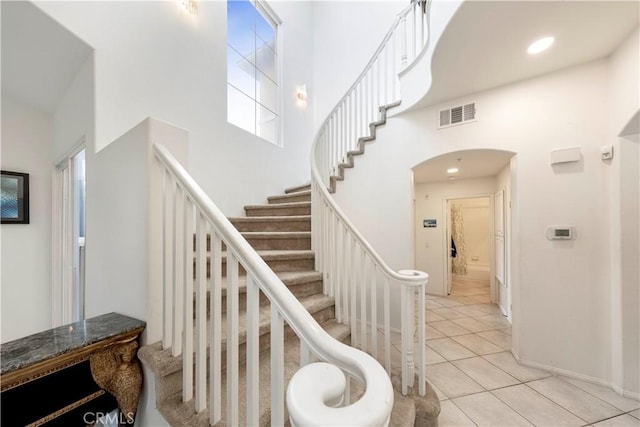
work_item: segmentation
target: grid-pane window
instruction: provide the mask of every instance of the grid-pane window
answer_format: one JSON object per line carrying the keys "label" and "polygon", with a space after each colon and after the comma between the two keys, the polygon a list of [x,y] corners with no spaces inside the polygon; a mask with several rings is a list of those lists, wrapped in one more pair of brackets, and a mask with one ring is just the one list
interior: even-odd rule
{"label": "grid-pane window", "polygon": [[279,110],[279,97],[280,89],[277,44],[278,22],[276,17],[259,2],[247,0],[228,0],[227,5],[227,80],[228,84],[227,105],[228,122],[275,144],[279,144],[280,115]]}

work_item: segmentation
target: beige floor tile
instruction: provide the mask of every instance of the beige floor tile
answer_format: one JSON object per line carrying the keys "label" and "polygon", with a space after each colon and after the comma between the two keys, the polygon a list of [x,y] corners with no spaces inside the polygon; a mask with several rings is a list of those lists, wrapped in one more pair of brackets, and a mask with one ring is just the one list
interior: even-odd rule
{"label": "beige floor tile", "polygon": [[511,339],[511,335],[506,334],[498,330],[489,331],[483,332],[478,333],[479,336],[489,341],[505,350],[510,350],[512,343]]}
{"label": "beige floor tile", "polygon": [[490,303],[491,301],[490,297],[488,296],[481,295],[477,295],[468,297],[477,303]]}
{"label": "beige floor tile", "polygon": [[474,318],[488,325],[493,327],[493,329],[503,329],[511,326],[508,321],[503,315],[492,315],[487,315]]}
{"label": "beige floor tile", "polygon": [[441,338],[443,339],[429,340],[429,346],[435,350],[447,360],[455,360],[472,357],[476,356],[476,354],[470,351],[470,350],[449,338]]}
{"label": "beige floor tile", "polygon": [[465,315],[457,311],[453,308],[445,307],[446,308],[434,309],[432,311],[448,320],[466,317]]}
{"label": "beige floor tile", "polygon": [[461,306],[464,305],[456,301],[451,300],[447,298],[440,298],[436,300],[438,303],[444,307],[450,307]]}
{"label": "beige floor tile", "polygon": [[441,402],[444,401],[448,400],[448,398],[445,393],[444,393],[434,384],[430,382],[429,383],[435,392]]}
{"label": "beige floor tile", "polygon": [[444,320],[446,321],[432,322],[427,325],[437,330],[446,336],[464,335],[472,332],[457,324],[450,320]]}
{"label": "beige floor tile", "polygon": [[453,402],[449,401],[441,402],[441,411],[438,417],[438,427],[467,427],[476,426]]}
{"label": "beige floor tile", "polygon": [[529,422],[497,398],[488,392],[481,393],[462,397],[452,400],[454,404],[459,408],[475,423],[480,426],[506,426],[510,427],[521,426],[532,426]]}
{"label": "beige floor tile", "polygon": [[499,353],[482,356],[485,359],[514,377],[523,382],[526,382],[544,378],[551,376],[551,373],[531,368],[518,364],[518,363],[510,352],[503,352]]}
{"label": "beige floor tile", "polygon": [[511,336],[512,334],[512,330],[510,326],[509,328],[501,329],[497,330]]}
{"label": "beige floor tile", "polygon": [[468,306],[466,307],[470,307],[482,312],[486,315],[489,314],[500,314],[500,310],[498,306],[493,304],[483,304],[479,303],[474,305]]}
{"label": "beige floor tile", "polygon": [[477,332],[488,331],[493,329],[492,327],[480,321],[475,318],[467,317],[468,318],[453,319],[452,321],[457,324],[472,332]]}
{"label": "beige floor tile", "polygon": [[460,303],[464,305],[477,304],[476,300],[468,296],[454,296],[449,298]]}
{"label": "beige floor tile", "polygon": [[441,355],[431,348],[427,346],[426,353],[426,364],[429,365],[445,362],[447,360],[443,357]]}
{"label": "beige floor tile", "polygon": [[556,377],[547,378],[527,383],[530,387],[589,423],[593,423],[619,415],[623,412],[612,406],[571,384]]}
{"label": "beige floor tile", "polygon": [[428,340],[441,338],[446,337],[446,336],[431,326],[432,325],[427,324],[426,329],[426,339]]}
{"label": "beige floor tile", "polygon": [[456,311],[457,311],[466,315],[470,317],[481,316],[488,314],[484,312],[480,310],[479,310],[473,306],[463,306],[459,307],[456,307]]}
{"label": "beige floor tile", "polygon": [[594,427],[618,427],[633,426],[635,427],[640,426],[640,420],[629,415],[625,414],[593,424]]}
{"label": "beige floor tile", "polygon": [[427,310],[425,315],[427,323],[428,322],[441,321],[446,319],[436,313],[435,313],[431,310]]}
{"label": "beige floor tile", "polygon": [[630,412],[630,415],[634,416],[636,418],[640,419],[640,409],[633,411]]}
{"label": "beige floor tile", "polygon": [[525,418],[537,426],[581,426],[585,424],[585,421],[579,418],[530,388],[523,384],[500,389],[492,391],[493,394]]}
{"label": "beige floor tile", "polygon": [[482,387],[465,374],[450,363],[443,363],[439,364],[426,366],[426,375],[429,382],[436,385],[448,398],[453,398],[467,395],[484,391]]}
{"label": "beige floor tile", "polygon": [[426,308],[429,309],[437,308],[441,308],[443,307],[438,301],[431,299],[426,299],[425,304]]}
{"label": "beige floor tile", "polygon": [[560,377],[564,380],[574,385],[608,403],[620,409],[624,412],[628,412],[640,408],[640,402],[635,400],[629,399],[619,395],[616,392],[609,388],[566,377]]}
{"label": "beige floor tile", "polygon": [[475,381],[488,390],[519,384],[519,381],[480,357],[477,357],[455,361],[451,363]]}
{"label": "beige floor tile", "polygon": [[475,353],[479,355],[483,355],[502,352],[504,350],[487,340],[475,334],[471,334],[469,335],[465,335],[452,337],[452,339],[466,347]]}

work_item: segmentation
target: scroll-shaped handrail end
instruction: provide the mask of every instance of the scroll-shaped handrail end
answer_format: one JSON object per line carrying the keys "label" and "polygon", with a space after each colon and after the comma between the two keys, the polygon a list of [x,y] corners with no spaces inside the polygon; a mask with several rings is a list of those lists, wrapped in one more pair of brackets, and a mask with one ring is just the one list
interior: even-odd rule
{"label": "scroll-shaped handrail end", "polygon": [[397,273],[404,276],[408,276],[419,280],[421,282],[418,284],[426,284],[428,281],[429,277],[428,273],[427,273],[423,271],[410,269],[405,269],[397,271],[399,272]]}
{"label": "scroll-shaped handrail end", "polygon": [[[367,384],[368,390],[362,398],[353,404],[345,406],[340,406],[343,401],[347,384],[347,379],[344,373],[336,366],[326,362],[318,362],[304,366],[294,374],[287,388],[286,401],[292,427],[311,426],[341,426],[349,419],[349,426],[384,426],[388,425],[393,404],[393,390],[390,380],[380,365],[383,375],[376,376],[376,381]],[[387,406],[383,411],[379,406],[381,396]],[[376,415],[387,414],[386,419],[375,419]],[[377,408],[367,407],[375,403]],[[386,379],[389,384],[380,384]],[[386,392],[380,393],[380,387]]]}

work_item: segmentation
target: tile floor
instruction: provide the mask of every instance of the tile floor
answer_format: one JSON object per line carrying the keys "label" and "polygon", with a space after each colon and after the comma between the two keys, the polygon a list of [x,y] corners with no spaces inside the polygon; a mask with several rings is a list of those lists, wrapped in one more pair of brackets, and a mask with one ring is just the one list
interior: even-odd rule
{"label": "tile floor", "polygon": [[624,398],[607,388],[519,365],[511,355],[511,331],[509,323],[496,306],[490,303],[488,281],[458,279],[453,282],[452,294],[448,297],[427,296],[427,378],[441,399],[440,427],[453,426],[640,426],[640,402]]}

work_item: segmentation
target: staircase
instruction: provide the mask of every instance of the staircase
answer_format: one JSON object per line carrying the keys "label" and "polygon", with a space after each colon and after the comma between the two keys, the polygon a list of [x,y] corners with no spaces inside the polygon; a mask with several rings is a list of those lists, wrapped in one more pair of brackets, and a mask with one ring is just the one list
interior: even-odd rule
{"label": "staircase", "polygon": [[[283,195],[269,197],[267,205],[245,206],[246,217],[228,218],[231,222],[314,318],[332,337],[347,344],[350,342],[350,327],[335,321],[335,298],[323,295],[323,275],[314,270],[314,254],[311,250],[311,197],[310,184],[286,189]],[[162,349],[161,342],[141,348],[139,358],[151,369],[155,376],[157,408],[171,426],[209,426],[209,409],[196,413],[194,400],[183,402],[183,356],[172,357],[171,348]],[[259,306],[260,386],[260,426],[270,425],[270,352],[266,351],[270,345],[269,307],[267,298],[261,293]],[[247,388],[244,365],[246,358],[246,272],[240,267],[239,286],[239,363],[239,425],[246,424],[245,415]],[[415,408],[413,399],[396,392],[390,426],[414,426]],[[286,384],[299,368],[299,340],[289,327],[285,327],[284,362]],[[226,309],[226,252],[222,250],[222,329],[222,346],[223,390],[225,389],[226,373]],[[352,381],[352,399],[356,400],[361,391],[356,383]],[[207,293],[207,314],[210,313],[210,289]],[[222,408],[226,408],[226,394],[221,394]],[[210,278],[210,262],[207,262],[207,278]],[[210,255],[210,237],[207,241],[207,251]],[[224,415],[219,425],[227,425]]]}

